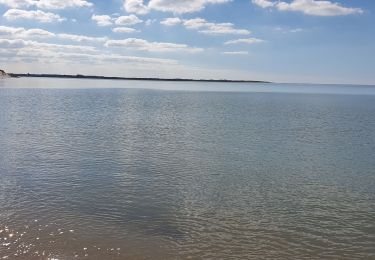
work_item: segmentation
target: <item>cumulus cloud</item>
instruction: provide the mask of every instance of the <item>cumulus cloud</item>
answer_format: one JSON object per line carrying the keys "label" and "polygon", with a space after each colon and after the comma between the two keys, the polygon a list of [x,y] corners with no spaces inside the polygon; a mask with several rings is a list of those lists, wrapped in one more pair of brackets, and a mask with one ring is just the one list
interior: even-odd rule
{"label": "cumulus cloud", "polygon": [[39,51],[50,51],[52,52],[57,51],[70,52],[97,53],[97,51],[94,47],[90,46],[72,45],[66,45],[50,43],[45,43],[34,41],[19,39],[0,39],[1,44],[0,45],[1,47],[6,48],[10,48],[17,49],[24,48],[22,49],[28,48],[29,50],[33,50],[34,54]]}
{"label": "cumulus cloud", "polygon": [[97,49],[96,48],[92,46],[80,45],[70,45],[50,43],[42,43],[34,41],[27,41],[27,46],[32,47],[35,51],[35,49],[39,49],[43,51],[45,50],[54,51],[59,51],[67,53],[75,52],[82,53],[99,53]]}
{"label": "cumulus cloud", "polygon": [[172,17],[174,18],[167,18],[161,21],[160,24],[167,26],[174,26],[179,24],[183,22],[182,21],[181,19],[177,17]]}
{"label": "cumulus cloud", "polygon": [[45,30],[36,28],[34,29],[28,29],[28,30],[22,27],[16,27],[0,26],[0,36],[4,36],[14,38],[20,38],[24,39],[31,38],[49,38],[54,37],[57,35],[53,33]]}
{"label": "cumulus cloud", "polygon": [[116,27],[112,29],[113,32],[118,33],[130,33],[139,32],[136,29],[128,27]]}
{"label": "cumulus cloud", "polygon": [[143,0],[125,0],[124,3],[124,8],[127,12],[132,13],[142,14],[146,14],[150,11],[149,10],[148,6],[144,5]]}
{"label": "cumulus cloud", "polygon": [[29,38],[50,38],[56,36],[54,33],[41,29],[36,28],[38,29],[33,29],[25,30],[23,33],[22,37]]}
{"label": "cumulus cloud", "polygon": [[25,42],[22,40],[18,39],[14,40],[10,39],[0,39],[0,48],[8,49],[17,49],[25,46]]}
{"label": "cumulus cloud", "polygon": [[57,34],[42,29],[36,28],[30,29],[26,29],[22,27],[16,27],[0,26],[0,36],[3,36],[14,39],[32,39],[36,38],[40,39],[45,38],[53,38],[78,42],[103,43],[109,39],[106,37],[94,37],[82,35],[70,34],[61,33]]}
{"label": "cumulus cloud", "polygon": [[130,14],[132,15],[124,16],[120,16],[116,18],[112,18],[111,16],[107,15],[92,15],[91,19],[96,22],[98,26],[102,26],[102,27],[106,26],[110,26],[114,24],[121,26],[126,26],[138,24],[143,22],[143,20],[139,19],[136,15]]}
{"label": "cumulus cloud", "polygon": [[276,3],[269,0],[252,0],[252,3],[263,8],[266,8],[274,6]]}
{"label": "cumulus cloud", "polygon": [[60,33],[62,34],[57,34],[57,37],[61,39],[69,40],[77,42],[104,42],[109,39],[106,37],[93,37],[82,35],[70,34]]}
{"label": "cumulus cloud", "polygon": [[199,11],[205,8],[206,5],[211,4],[218,4],[230,2],[232,0],[192,0],[188,1],[184,0],[151,0],[148,5],[151,9],[154,9],[159,11],[177,13],[190,13]]}
{"label": "cumulus cloud", "polygon": [[112,18],[110,16],[106,15],[92,15],[91,19],[96,22],[97,25],[102,27],[107,26],[111,26],[113,23]]}
{"label": "cumulus cloud", "polygon": [[116,62],[117,63],[137,63],[147,65],[158,64],[173,65],[177,64],[177,60],[169,59],[131,56],[127,56],[111,53],[105,53],[96,49],[95,47],[82,45],[69,45],[45,43],[34,41],[18,39],[0,39],[0,49],[1,57],[6,57],[7,62],[15,61],[16,62],[33,62],[37,61],[41,63],[69,63],[82,64],[82,62],[87,62],[91,64],[110,63]]}
{"label": "cumulus cloud", "polygon": [[0,0],[0,4],[1,4],[14,8],[18,8],[29,7],[33,6],[42,9],[62,9],[80,7],[90,7],[94,5],[92,3],[85,0],[31,0]]}
{"label": "cumulus cloud", "polygon": [[188,52],[192,53],[204,51],[200,48],[191,47],[185,44],[168,43],[162,42],[150,42],[143,39],[131,38],[122,40],[108,40],[105,44],[105,46],[110,47],[120,47],[137,50],[153,52]]}
{"label": "cumulus cloud", "polygon": [[116,25],[121,25],[126,26],[133,25],[144,22],[136,16],[132,14],[133,15],[125,16],[121,16],[116,19],[115,22]]}
{"label": "cumulus cloud", "polygon": [[202,18],[197,18],[181,20],[180,18],[175,17],[173,18],[167,18],[160,22],[162,25],[169,26],[174,26],[179,24],[183,24],[186,28],[192,30],[196,30],[200,33],[206,34],[217,35],[231,34],[238,35],[247,35],[251,33],[248,29],[238,29],[234,27],[234,24],[230,23],[215,23],[209,22]]}
{"label": "cumulus cloud", "polygon": [[236,44],[250,44],[261,43],[265,41],[260,39],[254,38],[243,38],[245,39],[241,39],[231,40],[224,43],[225,45]]}
{"label": "cumulus cloud", "polygon": [[162,21],[162,24],[170,26],[175,25],[179,23],[181,23],[188,29],[192,30],[196,30],[200,33],[214,35],[222,35],[226,34],[239,35],[247,35],[251,33],[249,30],[245,29],[239,29],[234,27],[234,24],[230,23],[215,23],[209,22],[202,18],[197,18],[181,20],[180,21],[174,18],[169,18]]}
{"label": "cumulus cloud", "polygon": [[14,9],[9,9],[8,11],[4,13],[3,17],[8,20],[19,20],[23,19],[39,21],[39,22],[46,23],[61,22],[65,20],[67,20],[66,19],[57,14],[48,12],[46,12],[39,10],[34,11],[30,10],[30,11],[26,10]]}
{"label": "cumulus cloud", "polygon": [[290,2],[279,1],[263,0],[252,0],[252,3],[263,8],[275,8],[280,11],[292,11],[301,12],[307,15],[320,16],[339,16],[355,14],[359,14],[363,13],[363,9],[357,8],[345,7],[338,3],[325,0],[294,0]]}
{"label": "cumulus cloud", "polygon": [[178,14],[186,13],[190,13],[199,11],[205,8],[206,5],[213,4],[220,4],[230,2],[233,0],[150,0],[146,6],[143,0],[124,0],[124,8],[127,12],[131,13],[144,14],[148,13],[151,9],[164,12],[170,12]]}
{"label": "cumulus cloud", "polygon": [[7,36],[11,35],[10,36],[22,33],[26,30],[25,29],[21,27],[12,27],[4,26],[0,26],[0,36]]}

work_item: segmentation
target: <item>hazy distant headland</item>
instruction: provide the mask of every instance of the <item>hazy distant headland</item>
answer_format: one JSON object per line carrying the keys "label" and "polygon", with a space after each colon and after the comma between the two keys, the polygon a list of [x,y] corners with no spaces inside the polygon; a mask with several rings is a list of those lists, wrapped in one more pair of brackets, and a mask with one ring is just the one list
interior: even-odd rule
{"label": "hazy distant headland", "polygon": [[109,77],[105,76],[85,75],[79,75],[81,74],[74,75],[52,74],[47,74],[13,73],[7,73],[11,77],[25,77],[58,78],[64,78],[87,79],[98,79],[121,80],[134,80],[157,81],[165,81],[198,82],[220,82],[243,83],[271,83],[266,81],[246,80],[239,80],[217,79],[196,79],[174,78],[158,78],[136,77]]}
{"label": "hazy distant headland", "polygon": [[5,72],[5,71],[0,69],[0,78],[5,78],[10,76]]}

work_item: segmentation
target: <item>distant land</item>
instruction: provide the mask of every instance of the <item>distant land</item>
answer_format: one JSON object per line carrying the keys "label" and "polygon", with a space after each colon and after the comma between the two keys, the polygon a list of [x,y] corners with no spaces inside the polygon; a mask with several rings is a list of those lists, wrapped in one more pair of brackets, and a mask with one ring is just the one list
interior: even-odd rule
{"label": "distant land", "polygon": [[195,79],[173,78],[154,78],[132,77],[110,77],[102,76],[84,75],[76,74],[78,75],[73,75],[51,74],[45,74],[15,73],[7,73],[11,77],[19,77],[54,78],[62,78],[85,79],[92,79],[127,80],[132,80],[155,81],[165,81],[200,82],[219,82],[242,83],[271,83],[266,81],[244,80],[238,80],[216,79]]}
{"label": "distant land", "polygon": [[2,78],[9,77],[9,76],[5,71],[0,69],[0,78]]}

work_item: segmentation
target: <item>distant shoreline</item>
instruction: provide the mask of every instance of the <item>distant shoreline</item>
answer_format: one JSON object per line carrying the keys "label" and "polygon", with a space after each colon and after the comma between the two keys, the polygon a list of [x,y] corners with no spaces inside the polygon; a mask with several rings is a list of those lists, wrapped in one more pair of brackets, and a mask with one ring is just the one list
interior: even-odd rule
{"label": "distant shoreline", "polygon": [[151,78],[129,77],[112,77],[102,76],[82,75],[78,74],[76,75],[72,75],[50,74],[40,74],[20,73],[22,74],[16,73],[8,73],[9,76],[15,78],[23,77],[44,78],[61,78],[84,79],[92,79],[115,80],[123,80],[146,81],[172,81],[181,82],[213,82],[236,83],[272,83],[267,81],[244,80],[232,80],[222,79],[218,80],[214,79],[195,79],[173,78]]}

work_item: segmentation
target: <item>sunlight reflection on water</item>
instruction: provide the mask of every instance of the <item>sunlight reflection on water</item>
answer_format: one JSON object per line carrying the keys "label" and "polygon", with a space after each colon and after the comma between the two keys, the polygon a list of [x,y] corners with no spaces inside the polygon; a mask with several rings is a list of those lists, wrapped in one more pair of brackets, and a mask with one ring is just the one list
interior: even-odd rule
{"label": "sunlight reflection on water", "polygon": [[[312,259],[372,259],[375,255],[375,228],[373,218],[375,214],[375,183],[373,155],[375,151],[375,96],[369,95],[318,95],[242,92],[224,92],[166,91],[139,89],[116,89],[118,82],[99,81],[94,84],[105,84],[105,88],[87,89],[88,81],[52,80],[28,81],[26,88],[17,88],[14,84],[0,89],[0,258],[43,259],[174,259],[178,258],[265,259],[307,258]],[[31,88],[36,81],[49,87],[55,81],[56,86],[68,86],[65,88]],[[346,92],[357,92],[358,88],[343,86]],[[175,89],[186,89],[186,84],[176,85]],[[164,83],[157,82],[150,89]]]}

